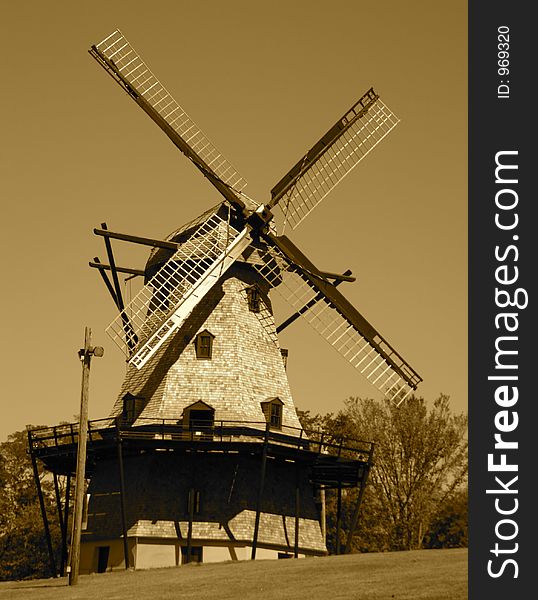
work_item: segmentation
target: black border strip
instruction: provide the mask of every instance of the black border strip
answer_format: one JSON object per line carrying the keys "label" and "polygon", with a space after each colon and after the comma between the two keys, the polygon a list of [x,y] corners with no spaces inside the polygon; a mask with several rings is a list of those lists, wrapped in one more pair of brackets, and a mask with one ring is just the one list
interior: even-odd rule
{"label": "black border strip", "polygon": [[[536,196],[533,179],[536,171],[531,143],[535,129],[532,57],[536,54],[531,35],[534,20],[531,15],[532,3],[469,0],[469,383],[470,461],[469,598],[473,600],[533,597],[535,567],[537,518],[534,510],[538,503],[538,495],[534,492],[536,448],[531,443],[536,425],[537,386],[533,378],[534,345],[533,336],[536,331],[536,257],[538,253],[533,233]],[[504,441],[517,442],[517,449],[495,448],[495,433]],[[500,181],[496,182],[496,156],[498,162],[518,167],[498,171]],[[518,471],[500,471],[503,460]],[[511,199],[517,202],[512,209],[498,208],[497,203],[509,205]],[[502,307],[508,297],[520,306]],[[499,71],[503,66],[502,59],[507,59],[509,72]],[[518,352],[514,354],[499,354],[499,348]],[[514,278],[517,269],[517,280],[510,284],[498,282]],[[488,378],[516,376],[514,380]],[[498,317],[502,313],[513,313],[513,317]],[[507,324],[518,329],[507,332]],[[493,465],[488,468],[488,455]],[[523,306],[528,295],[528,306]]]}

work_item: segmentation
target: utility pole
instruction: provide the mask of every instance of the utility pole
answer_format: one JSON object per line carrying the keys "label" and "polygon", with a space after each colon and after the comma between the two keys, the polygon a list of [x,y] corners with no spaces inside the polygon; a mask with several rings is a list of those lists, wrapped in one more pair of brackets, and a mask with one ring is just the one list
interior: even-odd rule
{"label": "utility pole", "polygon": [[86,326],[84,348],[77,352],[82,363],[82,384],[79,425],[77,455],[74,516],[73,525],[73,535],[71,543],[70,562],[68,569],[68,577],[69,585],[76,585],[78,581],[80,558],[80,546],[85,489],[85,477],[86,455],[88,428],[88,410],[90,365],[92,356],[102,357],[104,353],[103,347],[91,347],[91,329]]}

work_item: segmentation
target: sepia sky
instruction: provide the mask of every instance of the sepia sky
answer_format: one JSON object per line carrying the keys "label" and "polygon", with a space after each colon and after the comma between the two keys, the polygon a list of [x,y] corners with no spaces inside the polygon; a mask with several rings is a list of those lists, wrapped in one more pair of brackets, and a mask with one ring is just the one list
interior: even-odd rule
{"label": "sepia sky", "polygon": [[[335,272],[351,269],[358,280],[338,288],[425,379],[417,392],[431,403],[441,392],[450,396],[454,412],[467,411],[467,3],[461,0],[387,0],[375,3],[357,0],[227,1],[80,2],[27,0],[2,3],[0,46],[3,63],[2,75],[0,169],[3,268],[1,369],[2,403],[0,441],[28,424],[55,424],[78,414],[81,371],[76,351],[83,345],[85,325],[92,328],[93,344],[105,346],[105,356],[92,361],[90,418],[106,417],[126,372],[124,357],[103,330],[115,316],[114,306],[97,272],[86,265],[95,255],[107,263],[103,240],[92,233],[103,221],[113,230],[160,239],[222,198],[155,125],[90,57],[86,50],[118,27],[191,117],[248,182],[248,195],[268,202],[270,189],[371,85],[401,121],[392,133],[352,172],[290,237],[320,269]],[[289,349],[288,376],[297,407],[323,413],[339,410],[348,396],[377,396],[378,392],[305,323],[297,321],[281,335],[281,345]],[[117,265],[143,268],[149,248],[113,242]],[[123,285],[127,300],[135,288],[134,282]]]}

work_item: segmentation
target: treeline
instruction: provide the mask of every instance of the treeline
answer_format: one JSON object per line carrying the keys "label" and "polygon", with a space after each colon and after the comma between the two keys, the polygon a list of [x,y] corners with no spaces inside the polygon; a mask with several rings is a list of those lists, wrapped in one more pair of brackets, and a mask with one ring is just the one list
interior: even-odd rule
{"label": "treeline", "polygon": [[[0,443],[0,580],[18,580],[28,578],[49,577],[51,573],[50,562],[31,461],[28,452],[28,439],[26,430],[10,434],[7,441]],[[56,554],[56,565],[60,565],[61,535],[55,501],[55,492],[53,483],[38,461],[38,469],[50,526],[51,537]]]}
{"label": "treeline", "polygon": [[[342,436],[375,442],[374,459],[362,502],[358,524],[352,543],[352,551],[359,552],[393,551],[426,548],[467,547],[467,478],[468,468],[467,415],[452,415],[448,396],[441,395],[429,409],[424,399],[412,397],[397,407],[392,402],[355,398],[348,399],[343,410],[322,416],[298,411],[304,429],[326,431],[336,439]],[[344,547],[357,499],[357,490],[343,490],[341,516],[340,547]],[[334,553],[337,547],[336,504],[336,491],[326,491],[327,543],[330,552]]]}

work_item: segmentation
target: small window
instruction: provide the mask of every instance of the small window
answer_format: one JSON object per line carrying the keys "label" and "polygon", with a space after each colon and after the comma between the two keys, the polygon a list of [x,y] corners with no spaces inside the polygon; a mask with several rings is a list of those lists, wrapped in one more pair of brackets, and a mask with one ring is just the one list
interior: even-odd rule
{"label": "small window", "polygon": [[262,305],[262,301],[259,288],[255,284],[246,289],[249,309],[251,312],[258,313],[261,311]]}
{"label": "small window", "polygon": [[283,402],[278,398],[274,398],[272,399],[261,403],[265,418],[270,427],[276,429],[282,429],[282,424]]}
{"label": "small window", "polygon": [[282,406],[273,402],[271,405],[270,420],[270,426],[277,428],[281,428],[282,424]]}
{"label": "small window", "polygon": [[213,342],[214,336],[206,330],[198,334],[195,339],[196,357],[199,359],[212,359],[212,352]]}

